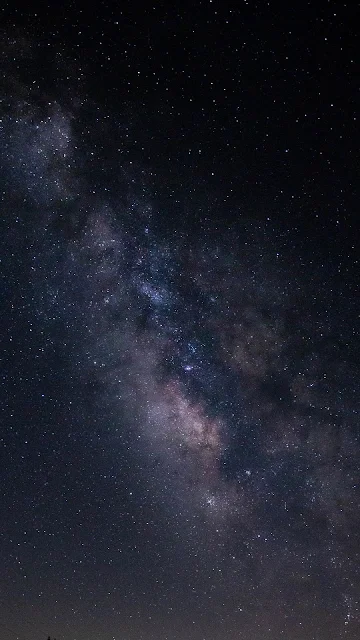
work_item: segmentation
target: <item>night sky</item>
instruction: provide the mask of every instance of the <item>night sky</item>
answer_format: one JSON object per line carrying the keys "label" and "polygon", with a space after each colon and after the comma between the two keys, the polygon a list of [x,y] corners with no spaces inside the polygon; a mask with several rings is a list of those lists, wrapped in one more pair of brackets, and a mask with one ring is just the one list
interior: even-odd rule
{"label": "night sky", "polygon": [[1,66],[0,101],[1,407],[0,446],[0,638],[8,640],[160,640],[358,640],[360,636],[360,502],[358,224],[359,180],[358,85],[359,73],[356,16],[349,3],[292,3],[286,8],[273,2],[123,2],[80,2],[4,3],[0,14]]}

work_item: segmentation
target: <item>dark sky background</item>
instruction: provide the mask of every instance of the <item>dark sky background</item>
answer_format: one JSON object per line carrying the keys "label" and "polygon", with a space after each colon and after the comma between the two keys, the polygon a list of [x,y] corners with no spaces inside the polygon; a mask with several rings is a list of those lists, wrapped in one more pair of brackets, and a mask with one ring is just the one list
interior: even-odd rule
{"label": "dark sky background", "polygon": [[6,640],[145,640],[356,640],[360,635],[360,598],[358,254],[358,48],[355,12],[348,3],[302,3],[286,8],[277,3],[208,1],[191,3],[87,2],[7,4],[1,8],[0,162],[1,330],[0,637]]}

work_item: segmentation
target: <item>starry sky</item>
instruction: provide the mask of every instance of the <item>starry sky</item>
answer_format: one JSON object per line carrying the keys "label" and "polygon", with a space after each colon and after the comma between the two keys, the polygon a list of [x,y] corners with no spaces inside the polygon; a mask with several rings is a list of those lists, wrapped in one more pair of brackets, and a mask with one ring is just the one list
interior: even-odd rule
{"label": "starry sky", "polygon": [[123,2],[31,3],[25,12],[17,2],[1,7],[0,156],[1,244],[0,609],[2,639],[13,640],[161,640],[358,640],[360,631],[359,391],[358,286],[358,71],[355,13],[348,3],[303,3],[285,8],[277,3],[201,1],[192,4]]}

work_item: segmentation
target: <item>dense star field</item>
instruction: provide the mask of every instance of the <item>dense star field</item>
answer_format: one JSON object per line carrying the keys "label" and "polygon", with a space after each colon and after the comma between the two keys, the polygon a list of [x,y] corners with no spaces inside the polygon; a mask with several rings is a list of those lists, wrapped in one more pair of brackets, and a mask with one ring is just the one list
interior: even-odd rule
{"label": "dense star field", "polygon": [[2,8],[0,133],[1,253],[1,565],[0,580],[1,639],[127,640],[358,640],[360,632],[359,389],[357,190],[356,51],[351,9],[328,2],[322,10],[305,6],[282,13],[277,7],[210,2],[187,7],[130,3],[30,8],[26,14],[9,7]]}

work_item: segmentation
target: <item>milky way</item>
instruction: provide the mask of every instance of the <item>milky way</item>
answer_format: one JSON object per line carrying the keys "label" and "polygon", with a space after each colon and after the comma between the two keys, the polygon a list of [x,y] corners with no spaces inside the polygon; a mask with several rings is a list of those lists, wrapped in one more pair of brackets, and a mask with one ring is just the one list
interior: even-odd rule
{"label": "milky way", "polygon": [[[100,425],[95,439],[99,458],[105,448],[121,468],[124,452],[139,477],[138,491],[150,524],[162,531],[167,554],[184,562],[172,570],[181,585],[191,582],[202,594],[192,605],[200,610],[205,602],[223,602],[224,617],[234,615],[227,632],[241,624],[245,638],[252,638],[252,620],[262,631],[299,628],[297,638],[310,638],[307,617],[320,640],[322,626],[330,619],[335,637],[347,630],[354,633],[360,621],[358,561],[359,527],[358,497],[357,364],[349,345],[350,331],[334,293],[338,283],[330,268],[313,259],[294,233],[235,215],[232,228],[222,228],[220,221],[207,221],[189,231],[180,222],[165,234],[157,221],[156,198],[145,188],[141,166],[131,167],[110,153],[108,177],[94,182],[94,162],[100,172],[108,143],[99,148],[98,138],[114,136],[121,145],[121,126],[115,131],[115,114],[101,120],[87,137],[80,132],[86,101],[70,108],[50,99],[47,104],[17,99],[1,122],[1,151],[7,226],[5,244],[18,242],[17,224],[26,230],[26,261],[30,264],[31,307],[41,330],[65,336],[65,371],[88,399],[89,415],[82,420]],[[280,609],[289,619],[288,627],[278,627],[273,614]],[[214,595],[208,592],[208,571],[214,576]],[[84,430],[84,442],[91,438],[91,426]],[[314,602],[318,603],[318,619],[313,618]]]}

